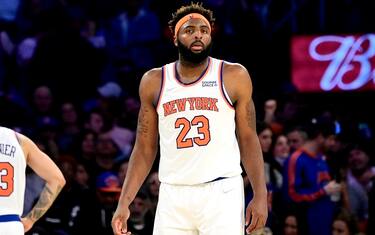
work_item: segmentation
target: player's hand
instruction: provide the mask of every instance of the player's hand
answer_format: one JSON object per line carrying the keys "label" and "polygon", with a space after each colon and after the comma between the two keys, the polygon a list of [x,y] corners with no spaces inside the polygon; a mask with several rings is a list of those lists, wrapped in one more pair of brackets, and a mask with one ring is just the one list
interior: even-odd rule
{"label": "player's hand", "polygon": [[254,196],[254,197],[248,205],[246,209],[245,225],[249,227],[246,228],[246,233],[249,234],[254,231],[264,228],[267,218],[268,213],[267,204],[267,196],[257,196],[259,197]]}
{"label": "player's hand", "polygon": [[123,208],[117,207],[117,208],[113,216],[111,224],[112,224],[112,228],[114,233],[114,235],[131,235],[131,232],[127,230],[127,221],[130,215],[130,212],[128,207]]}
{"label": "player's hand", "polygon": [[23,217],[22,219],[21,217],[21,222],[22,222],[24,229],[25,234],[27,232],[31,229],[34,223],[34,221],[33,221],[27,217]]}

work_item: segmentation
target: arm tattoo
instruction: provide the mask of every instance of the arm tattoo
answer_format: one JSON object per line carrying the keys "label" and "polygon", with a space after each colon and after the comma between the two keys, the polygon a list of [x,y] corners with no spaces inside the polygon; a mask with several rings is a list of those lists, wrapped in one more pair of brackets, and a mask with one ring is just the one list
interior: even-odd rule
{"label": "arm tattoo", "polygon": [[250,100],[246,105],[246,117],[248,124],[249,127],[255,131],[256,129],[256,120],[255,107],[253,101]]}
{"label": "arm tattoo", "polygon": [[51,186],[46,185],[40,195],[39,199],[34,207],[29,213],[26,217],[33,221],[36,221],[41,218],[50,207],[62,189],[62,187],[60,186],[56,186],[58,187],[54,190],[49,187]]}
{"label": "arm tattoo", "polygon": [[147,108],[142,107],[140,110],[138,120],[138,125],[137,130],[138,134],[143,135],[147,135],[149,132],[149,122],[146,118],[147,115],[149,111]]}

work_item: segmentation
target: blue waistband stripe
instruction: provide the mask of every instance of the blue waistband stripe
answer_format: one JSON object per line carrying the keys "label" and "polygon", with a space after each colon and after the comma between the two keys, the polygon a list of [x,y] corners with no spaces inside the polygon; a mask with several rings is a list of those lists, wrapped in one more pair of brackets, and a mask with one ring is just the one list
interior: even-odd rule
{"label": "blue waistband stripe", "polygon": [[0,222],[6,222],[17,221],[21,221],[19,215],[13,214],[9,214],[5,215],[0,215]]}

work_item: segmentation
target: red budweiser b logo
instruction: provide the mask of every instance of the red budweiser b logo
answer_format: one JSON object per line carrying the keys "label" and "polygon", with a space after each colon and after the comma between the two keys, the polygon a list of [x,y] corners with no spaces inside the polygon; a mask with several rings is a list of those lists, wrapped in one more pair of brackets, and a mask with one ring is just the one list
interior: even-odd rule
{"label": "red budweiser b logo", "polygon": [[365,34],[367,35],[355,36],[351,35],[343,36],[301,36],[293,38],[291,47],[292,51],[292,81],[299,91],[333,91],[364,90],[375,90],[375,34]]}

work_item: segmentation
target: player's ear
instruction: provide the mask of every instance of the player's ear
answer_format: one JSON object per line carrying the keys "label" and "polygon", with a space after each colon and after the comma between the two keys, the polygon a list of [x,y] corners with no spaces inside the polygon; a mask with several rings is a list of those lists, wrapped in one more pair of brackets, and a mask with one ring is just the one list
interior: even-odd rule
{"label": "player's ear", "polygon": [[173,41],[174,45],[177,47],[178,45],[177,38],[178,37],[174,36]]}

